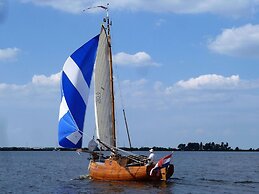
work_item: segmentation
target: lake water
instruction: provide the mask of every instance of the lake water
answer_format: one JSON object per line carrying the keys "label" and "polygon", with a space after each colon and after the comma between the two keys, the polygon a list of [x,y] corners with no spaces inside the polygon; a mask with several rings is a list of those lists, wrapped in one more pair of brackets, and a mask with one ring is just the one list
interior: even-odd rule
{"label": "lake water", "polygon": [[[175,173],[171,179],[166,183],[162,182],[129,182],[107,181],[95,181],[85,178],[88,172],[88,154],[83,154],[79,155],[74,152],[37,152],[0,152],[0,193],[81,193],[169,193],[236,193],[259,193],[259,152],[174,152],[173,161],[175,165]],[[167,152],[156,152],[157,159],[169,153]],[[147,151],[139,153],[148,155]]]}

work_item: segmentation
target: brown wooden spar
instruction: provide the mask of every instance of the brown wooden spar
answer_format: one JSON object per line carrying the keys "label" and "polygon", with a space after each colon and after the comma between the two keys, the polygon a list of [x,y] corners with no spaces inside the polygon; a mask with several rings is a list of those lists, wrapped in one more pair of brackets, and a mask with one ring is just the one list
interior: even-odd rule
{"label": "brown wooden spar", "polygon": [[115,111],[114,94],[113,78],[113,74],[112,57],[111,43],[110,28],[110,20],[108,14],[108,7],[107,10],[107,27],[108,35],[109,57],[110,73],[110,83],[111,99],[112,106],[111,107],[112,126],[112,130],[113,146],[116,147],[116,138],[115,121]]}

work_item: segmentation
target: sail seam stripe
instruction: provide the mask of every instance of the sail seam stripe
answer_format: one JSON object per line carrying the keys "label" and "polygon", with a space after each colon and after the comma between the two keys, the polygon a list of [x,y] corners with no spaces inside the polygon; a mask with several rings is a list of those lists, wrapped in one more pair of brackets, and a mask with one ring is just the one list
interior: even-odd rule
{"label": "sail seam stripe", "polygon": [[68,57],[67,61],[65,63],[63,70],[65,74],[66,74],[70,81],[74,86],[80,94],[86,105],[87,103],[88,96],[89,92],[89,87],[84,78],[82,73],[80,69],[71,57]]}
{"label": "sail seam stripe", "polygon": [[63,89],[64,96],[66,100],[69,110],[70,111],[72,116],[78,127],[78,128],[83,129],[84,118],[86,109],[86,105],[81,95],[69,79],[65,73],[63,73],[62,78],[62,85],[65,86]]}
{"label": "sail seam stripe", "polygon": [[59,120],[60,122],[60,120],[69,110],[68,105],[67,107],[67,103],[64,96],[62,96],[61,104],[60,105]]}

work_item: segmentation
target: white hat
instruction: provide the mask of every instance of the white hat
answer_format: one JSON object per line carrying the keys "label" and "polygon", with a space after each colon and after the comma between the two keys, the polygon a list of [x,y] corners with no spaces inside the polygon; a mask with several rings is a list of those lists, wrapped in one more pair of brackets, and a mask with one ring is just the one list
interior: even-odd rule
{"label": "white hat", "polygon": [[152,153],[152,152],[155,150],[151,149],[148,151]]}

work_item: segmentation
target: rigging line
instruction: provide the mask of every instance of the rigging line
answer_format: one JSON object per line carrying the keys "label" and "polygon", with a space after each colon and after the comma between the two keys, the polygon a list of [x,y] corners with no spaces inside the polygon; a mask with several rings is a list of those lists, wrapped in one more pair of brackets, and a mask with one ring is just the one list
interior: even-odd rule
{"label": "rigging line", "polygon": [[123,115],[125,123],[126,130],[129,143],[130,148],[132,148],[130,137],[129,132],[128,125],[126,117],[125,106],[123,101],[122,92],[121,86],[120,83],[120,79],[119,77],[117,65],[115,65],[116,73],[115,71],[117,78],[118,86],[120,99],[123,112]]}
{"label": "rigging line", "polygon": [[[103,142],[98,139],[96,140],[105,147],[109,149],[112,153],[117,154],[118,151],[120,151],[128,154],[129,156],[126,157],[135,156],[139,156],[137,155],[136,155],[132,153],[132,154],[128,152],[117,147],[112,146],[108,145],[107,145]],[[144,162],[133,157],[131,157],[132,160],[139,163],[140,163]]]}
{"label": "rigging line", "polygon": [[76,130],[82,133],[82,134],[86,136],[86,138],[91,139],[89,140],[94,139],[88,135],[84,132],[79,129]]}
{"label": "rigging line", "polygon": [[117,147],[115,147],[106,143],[107,142],[102,142],[101,140],[97,140],[103,144],[107,145],[106,146],[111,148],[122,152],[126,154],[131,155],[138,156],[138,155],[132,152],[121,149]]}

